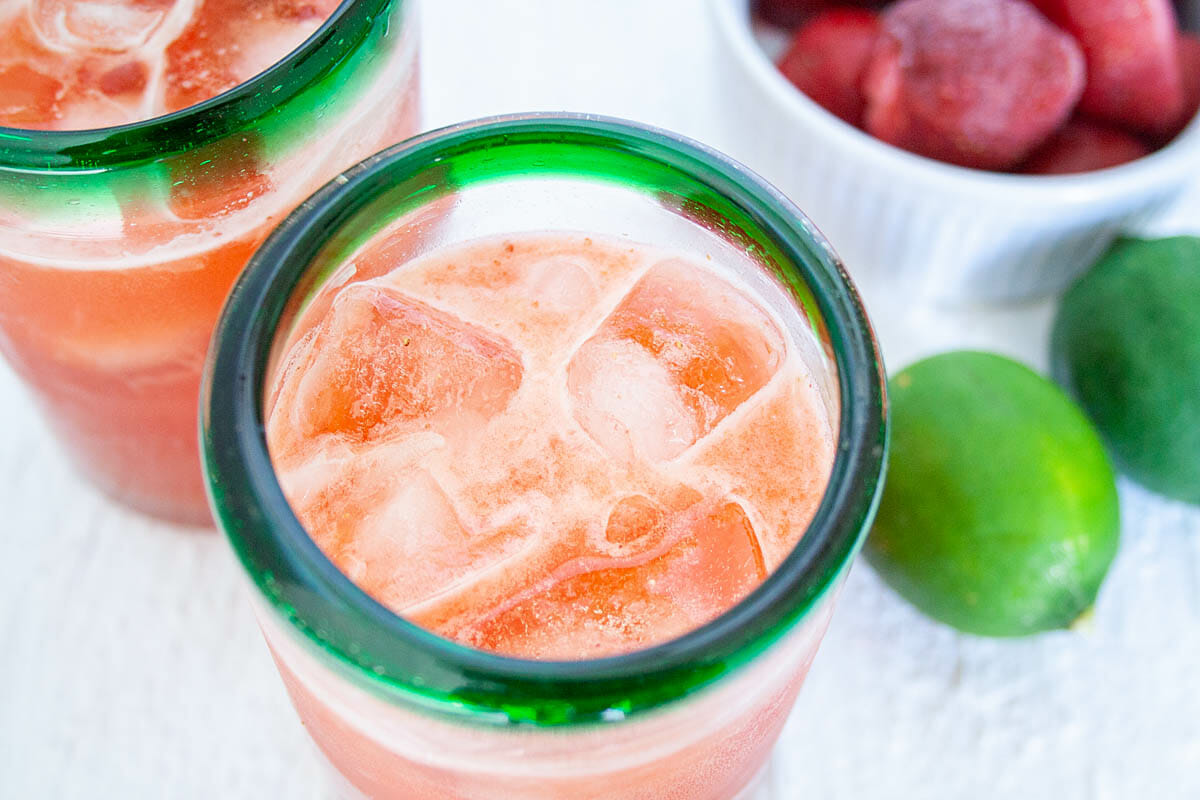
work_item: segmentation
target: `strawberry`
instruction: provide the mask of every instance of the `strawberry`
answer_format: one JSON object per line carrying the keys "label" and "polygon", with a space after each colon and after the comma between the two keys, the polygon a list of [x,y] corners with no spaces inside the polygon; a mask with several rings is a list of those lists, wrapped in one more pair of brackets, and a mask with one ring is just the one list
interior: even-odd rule
{"label": "strawberry", "polygon": [[1151,151],[1144,143],[1121,130],[1110,126],[1081,119],[1072,119],[1041,148],[1034,155],[1022,168],[1024,173],[1048,175],[1080,173],[1117,166],[1141,158]]}
{"label": "strawberry", "polygon": [[1171,130],[1169,138],[1173,138],[1191,123],[1200,111],[1200,35],[1185,33],[1179,37],[1179,52],[1183,89],[1185,98],[1182,112]]}
{"label": "strawberry", "polygon": [[847,8],[825,11],[813,18],[796,32],[789,48],[779,63],[780,70],[795,86],[824,108],[852,125],[860,126],[866,102],[861,90],[861,80],[880,30],[879,16],[870,11]]}
{"label": "strawberry", "polygon": [[1175,124],[1182,112],[1184,100],[1178,50],[1178,21],[1170,0],[1033,0],[1034,4],[1053,21],[1076,38],[1082,47],[1087,61],[1088,82],[1080,102],[1080,110],[1092,117],[1148,134],[1161,134]]}
{"label": "strawberry", "polygon": [[755,0],[753,7],[755,13],[765,21],[774,25],[787,28],[797,27],[823,11],[847,5],[870,8],[877,8],[885,4],[886,0]]}
{"label": "strawberry", "polygon": [[867,102],[865,128],[884,141],[922,155],[955,164],[983,169],[1008,169],[1017,166],[1066,122],[1084,89],[1085,75],[1084,58],[1077,44],[1023,0],[901,0],[884,12],[882,29],[862,83]]}
{"label": "strawberry", "polygon": [[97,87],[105,94],[111,96],[141,93],[144,89],[148,79],[147,68],[142,61],[133,60],[107,70],[99,76],[96,82]]}

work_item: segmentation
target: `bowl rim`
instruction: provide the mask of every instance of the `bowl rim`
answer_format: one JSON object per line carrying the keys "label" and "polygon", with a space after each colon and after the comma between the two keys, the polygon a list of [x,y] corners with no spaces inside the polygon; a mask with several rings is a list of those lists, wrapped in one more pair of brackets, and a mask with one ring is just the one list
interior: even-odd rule
{"label": "bowl rim", "polygon": [[993,200],[1011,201],[1019,199],[1021,204],[1060,208],[1064,206],[1089,207],[1128,196],[1145,195],[1200,173],[1200,114],[1175,139],[1155,152],[1126,164],[1085,173],[1066,175],[1026,175],[988,171],[953,165],[909,152],[884,142],[834,116],[789,83],[756,40],[753,32],[748,0],[708,0],[719,40],[791,123],[823,139],[834,142],[865,169],[885,171],[911,187],[934,188],[942,193],[974,198],[984,193]]}

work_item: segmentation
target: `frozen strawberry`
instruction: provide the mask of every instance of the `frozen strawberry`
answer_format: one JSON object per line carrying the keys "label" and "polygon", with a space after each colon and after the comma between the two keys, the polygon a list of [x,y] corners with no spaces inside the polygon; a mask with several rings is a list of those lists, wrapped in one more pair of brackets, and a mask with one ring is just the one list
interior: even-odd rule
{"label": "frozen strawberry", "polygon": [[[675,635],[708,621],[746,596],[767,575],[757,534],[745,510],[737,502],[701,503],[677,513],[667,515],[658,510],[632,523],[643,529],[621,532],[634,535],[625,547],[639,554],[616,566],[592,557],[577,558],[547,572],[540,585],[547,587],[535,596],[528,592],[492,604],[496,609],[460,629],[456,638],[484,649],[540,659],[567,659],[589,647],[603,655],[627,649],[630,642],[644,647],[655,634]],[[620,507],[613,514],[623,516],[645,510]],[[415,620],[428,626],[429,617],[420,613]]]}
{"label": "frozen strawberry", "polygon": [[310,20],[323,20],[330,16],[337,7],[338,3],[333,0],[323,0],[319,2],[307,2],[303,0],[275,0],[274,6],[275,14],[281,19]]}
{"label": "frozen strawberry", "polygon": [[814,16],[824,11],[841,6],[855,6],[867,8],[877,8],[885,4],[886,0],[754,0],[754,11],[764,21],[781,27],[792,28],[800,25]]}
{"label": "frozen strawberry", "polygon": [[1179,54],[1185,102],[1178,120],[1168,134],[1168,138],[1173,138],[1191,123],[1200,111],[1200,36],[1193,34],[1182,34],[1179,40]]}
{"label": "frozen strawberry", "polygon": [[129,61],[105,71],[98,77],[96,84],[103,93],[110,96],[114,96],[143,92],[148,79],[146,66],[142,61]]}
{"label": "frozen strawberry", "polygon": [[756,14],[767,22],[778,26],[790,28],[800,25],[816,13],[828,8],[829,3],[822,0],[756,0],[753,7]]}
{"label": "frozen strawberry", "polygon": [[680,455],[768,383],[782,362],[784,343],[776,326],[756,309],[715,281],[685,271],[685,265],[674,258],[654,265],[575,354],[567,368],[567,384],[577,422],[602,447],[626,461],[638,455],[653,461],[669,460]]}
{"label": "frozen strawberry", "polygon": [[866,106],[861,89],[862,76],[872,53],[880,28],[879,16],[868,10],[841,8],[820,13],[797,31],[788,50],[779,63],[780,70],[795,86],[824,108],[852,125],[860,125]]}
{"label": "frozen strawberry", "polygon": [[1070,121],[1024,165],[1022,172],[1045,175],[1081,173],[1117,166],[1141,158],[1151,151],[1144,143],[1121,130],[1102,124],[1079,119]]}
{"label": "frozen strawberry", "polygon": [[39,37],[50,50],[72,55],[83,47],[93,50],[117,54],[132,52],[145,45],[164,22],[175,0],[106,0],[98,3],[93,0],[35,0],[28,4],[28,17]]}
{"label": "frozen strawberry", "polygon": [[1048,17],[1078,40],[1086,56],[1088,79],[1079,109],[1090,116],[1147,133],[1160,133],[1174,125],[1182,111],[1184,100],[1178,53],[1178,22],[1170,0],[1032,0]]}
{"label": "frozen strawberry", "polygon": [[1020,164],[1068,119],[1085,86],[1084,58],[1077,44],[1023,0],[902,0],[884,12],[882,30],[862,83],[867,102],[864,127],[877,138],[921,155],[964,166],[986,169],[1008,169]]}

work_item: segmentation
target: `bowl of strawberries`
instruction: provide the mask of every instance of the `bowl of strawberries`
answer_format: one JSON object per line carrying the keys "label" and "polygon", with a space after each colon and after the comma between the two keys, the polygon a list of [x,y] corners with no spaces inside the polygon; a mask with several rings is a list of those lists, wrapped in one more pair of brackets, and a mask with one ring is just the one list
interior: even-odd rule
{"label": "bowl of strawberries", "polygon": [[855,276],[867,284],[892,284],[902,296],[957,300],[1015,300],[1051,293],[1067,285],[1123,230],[1159,212],[1200,177],[1200,40],[1200,0],[712,0],[727,62],[720,71],[730,130],[726,147],[789,193],[823,230]]}

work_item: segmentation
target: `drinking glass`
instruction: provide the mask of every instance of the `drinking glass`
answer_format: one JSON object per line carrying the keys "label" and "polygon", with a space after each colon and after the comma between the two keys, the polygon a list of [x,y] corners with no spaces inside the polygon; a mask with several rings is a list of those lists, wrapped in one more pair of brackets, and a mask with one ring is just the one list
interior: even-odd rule
{"label": "drinking glass", "polygon": [[85,476],[120,502],[165,519],[196,524],[209,522],[195,434],[200,377],[208,342],[227,291],[256,248],[291,209],[345,167],[415,132],[419,113],[413,0],[345,0],[309,39],[270,68],[225,93],[175,113],[118,127],[71,131],[30,130],[0,127],[0,350],[31,389],[51,429]]}
{"label": "drinking glass", "polygon": [[[835,596],[868,529],[882,486],[887,434],[884,380],[877,346],[857,294],[832,250],[799,210],[760,179],[711,149],[658,130],[591,116],[522,115],[463,124],[423,136],[369,158],[322,189],[285,220],[254,258],[227,303],[211,348],[202,403],[202,443],[213,510],[250,579],[258,620],[297,711],[317,745],[353,790],[371,798],[482,800],[727,800],[748,797],[783,726],[832,613]],[[625,655],[580,661],[524,661],[471,649],[417,627],[373,600],[330,562],[301,526],[279,486],[264,436],[264,404],[300,317],[326,286],[362,279],[352,254],[385,231],[396,267],[422,254],[482,237],[535,230],[598,234],[714,258],[749,258],[764,298],[769,284],[786,300],[779,312],[793,332],[836,429],[836,454],[826,492],[811,523],[781,565],[754,592],[712,621],[682,637]]]}

